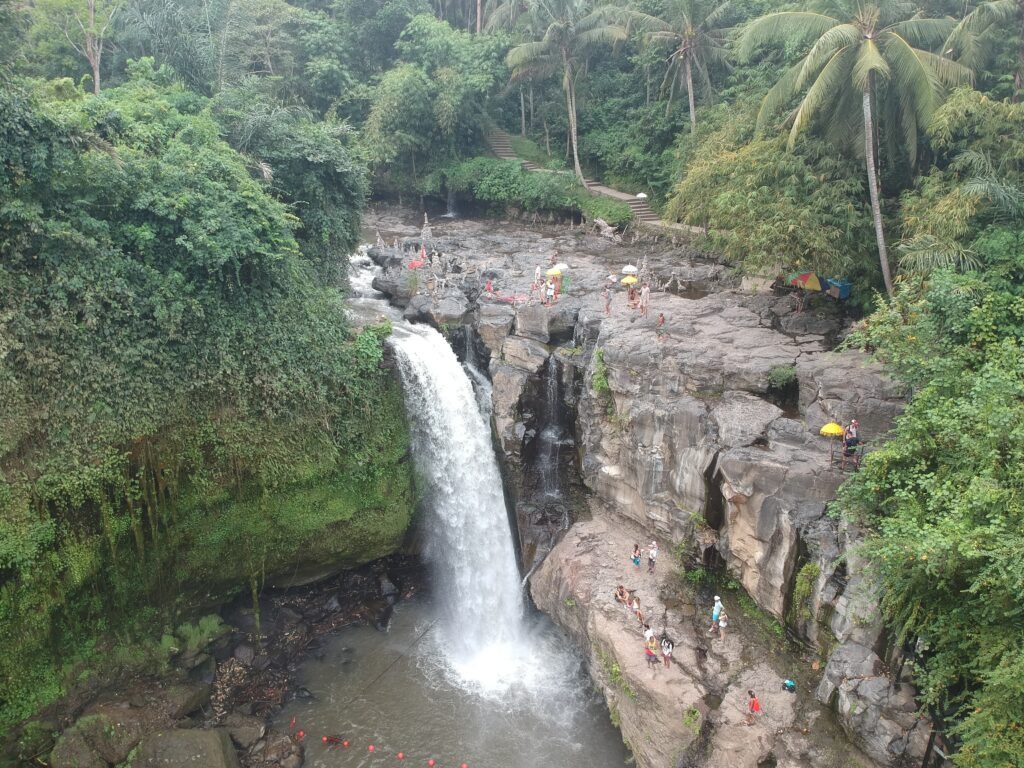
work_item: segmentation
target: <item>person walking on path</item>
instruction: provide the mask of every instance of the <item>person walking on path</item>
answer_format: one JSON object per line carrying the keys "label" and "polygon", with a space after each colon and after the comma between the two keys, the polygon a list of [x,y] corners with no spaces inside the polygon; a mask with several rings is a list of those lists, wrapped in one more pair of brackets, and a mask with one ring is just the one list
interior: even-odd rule
{"label": "person walking on path", "polygon": [[632,562],[636,571],[639,571],[642,554],[641,550],[638,543],[635,543],[633,551],[631,557]]}
{"label": "person walking on path", "polygon": [[712,624],[708,631],[709,634],[714,633],[719,627],[720,616],[724,608],[720,596],[715,595],[714,600],[714,604],[712,614]]}
{"label": "person walking on path", "polygon": [[758,699],[752,690],[748,690],[748,712],[746,718],[747,725],[753,725],[756,718],[760,717],[762,713],[761,707]]}
{"label": "person walking on path", "polygon": [[671,667],[672,654],[674,649],[674,643],[669,639],[667,635],[663,635],[661,639],[661,647],[664,666],[667,668]]}
{"label": "person walking on path", "polygon": [[658,553],[658,546],[656,541],[652,541],[649,546],[648,551],[648,574],[653,574],[655,570],[656,561]]}
{"label": "person walking on path", "polygon": [[648,668],[652,670],[656,668],[658,662],[657,651],[657,641],[652,637],[645,644],[645,654],[648,664]]}

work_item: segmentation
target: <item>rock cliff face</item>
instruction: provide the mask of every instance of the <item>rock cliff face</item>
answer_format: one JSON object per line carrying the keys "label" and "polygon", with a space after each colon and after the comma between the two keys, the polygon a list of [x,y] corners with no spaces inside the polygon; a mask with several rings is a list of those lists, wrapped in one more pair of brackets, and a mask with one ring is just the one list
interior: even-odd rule
{"label": "rock cliff face", "polygon": [[[380,253],[373,257],[387,269],[377,286],[407,305],[407,314],[441,326],[471,324],[489,356],[495,441],[511,481],[533,599],[590,650],[592,665],[641,767],[711,764],[754,767],[771,756],[781,765],[828,751],[803,743],[786,729],[803,730],[812,716],[781,694],[770,727],[727,736],[739,722],[748,686],[774,698],[781,677],[768,661],[743,665],[744,649],[708,648],[695,605],[686,605],[662,579],[648,585],[644,602],[657,612],[659,627],[676,635],[679,672],[648,678],[634,629],[610,597],[614,585],[632,577],[626,556],[631,541],[657,540],[686,564],[725,570],[759,606],[825,653],[833,648],[816,696],[831,708],[865,760],[888,766],[922,754],[928,727],[916,721],[911,687],[895,692],[881,671],[886,640],[873,609],[874,597],[852,549],[860,536],[826,514],[826,506],[845,477],[831,443],[817,434],[824,422],[858,419],[867,445],[882,439],[904,403],[904,390],[861,353],[828,351],[842,328],[835,305],[800,311],[793,298],[739,293],[721,265],[673,247],[654,255],[585,235],[514,232],[465,222],[456,224],[446,246],[462,258],[458,299],[449,287],[406,297],[399,255]],[[537,268],[557,261],[567,261],[572,284],[552,307],[538,304],[530,287]],[[618,285],[622,264],[635,263],[653,291],[646,317],[630,306]],[[498,288],[496,295],[479,292],[485,274]],[[558,416],[549,405],[553,391],[564,410]],[[801,579],[804,587],[795,606],[794,589]]]}

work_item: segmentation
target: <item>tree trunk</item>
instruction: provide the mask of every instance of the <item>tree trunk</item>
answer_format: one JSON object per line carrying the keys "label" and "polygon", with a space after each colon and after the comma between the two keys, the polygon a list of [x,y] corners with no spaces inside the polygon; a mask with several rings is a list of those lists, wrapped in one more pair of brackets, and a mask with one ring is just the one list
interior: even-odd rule
{"label": "tree trunk", "polygon": [[1013,103],[1019,103],[1024,89],[1024,0],[1018,0],[1017,5],[1017,11],[1019,24],[1018,33],[1018,38],[1021,42],[1018,47],[1017,56],[1017,70],[1014,76],[1014,91],[1012,97]]}
{"label": "tree trunk", "polygon": [[862,98],[864,122],[865,146],[865,155],[869,186],[869,193],[881,268],[887,294],[891,298],[893,294],[893,288],[880,208],[878,179],[874,140],[873,101],[872,92],[873,74],[869,74],[868,80],[863,92]]}
{"label": "tree trunk", "polygon": [[567,78],[567,103],[569,118],[569,128],[574,168],[575,173],[580,183],[585,185],[584,177],[579,160],[578,147],[578,138],[576,114],[575,87],[571,78]]}
{"label": "tree trunk", "polygon": [[543,124],[545,139],[545,144],[547,156],[550,160],[551,156],[550,133],[548,124],[545,118]]}
{"label": "tree trunk", "polygon": [[523,88],[520,86],[519,90],[520,92],[521,127],[521,136],[525,137],[527,133],[526,128],[526,117],[525,100]]}
{"label": "tree trunk", "polygon": [[477,0],[476,5],[476,33],[481,33],[482,13],[482,0]]}
{"label": "tree trunk", "polygon": [[528,101],[529,101],[529,127],[532,132],[534,125],[534,94],[532,80],[529,85]]}
{"label": "tree trunk", "polygon": [[689,115],[691,126],[691,135],[695,136],[696,130],[695,96],[694,96],[692,76],[691,63],[689,56],[685,57],[685,72],[688,95],[688,101]]}

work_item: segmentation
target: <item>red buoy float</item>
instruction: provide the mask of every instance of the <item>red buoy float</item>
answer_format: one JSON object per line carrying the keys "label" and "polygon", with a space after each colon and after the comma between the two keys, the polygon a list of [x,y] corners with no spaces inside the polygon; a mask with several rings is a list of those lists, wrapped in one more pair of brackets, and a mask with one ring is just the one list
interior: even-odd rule
{"label": "red buoy float", "polygon": [[368,747],[368,751],[370,752],[374,752],[375,750],[375,746],[372,744],[371,743]]}

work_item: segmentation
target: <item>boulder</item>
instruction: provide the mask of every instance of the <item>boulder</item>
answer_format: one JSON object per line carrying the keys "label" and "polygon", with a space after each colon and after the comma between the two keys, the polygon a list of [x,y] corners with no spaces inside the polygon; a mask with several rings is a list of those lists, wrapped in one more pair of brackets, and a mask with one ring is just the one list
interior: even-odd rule
{"label": "boulder", "polygon": [[211,684],[193,683],[172,686],[166,689],[164,696],[166,701],[169,715],[172,720],[179,720],[201,709],[209,704],[212,692]]}
{"label": "boulder", "polygon": [[205,768],[239,768],[240,764],[227,730],[219,729],[207,730],[197,729],[163,731],[146,736],[138,753],[131,764],[131,768],[191,768],[196,765]]}
{"label": "boulder", "polygon": [[906,387],[887,374],[880,365],[858,351],[849,350],[842,352],[832,352],[800,358],[797,364],[801,412],[804,416],[809,431],[816,433],[826,422],[835,421],[845,425],[853,417],[860,421],[860,438],[870,441],[883,438],[905,405]]}
{"label": "boulder", "polygon": [[498,355],[506,338],[510,331],[515,320],[515,312],[509,304],[482,303],[479,308],[476,328],[481,339],[488,349],[493,357]]}
{"label": "boulder", "polygon": [[914,688],[905,682],[896,688],[884,673],[884,663],[871,648],[851,642],[841,646],[832,654],[816,692],[819,701],[834,708],[837,717],[847,735],[870,757],[881,765],[892,766],[922,763],[930,728],[927,720],[918,716]]}
{"label": "boulder", "polygon": [[534,340],[517,336],[507,336],[501,350],[502,357],[505,362],[530,374],[537,374],[547,361],[550,354],[546,346]]}
{"label": "boulder", "polygon": [[519,308],[515,313],[515,333],[519,336],[533,339],[546,344],[550,341],[549,327],[550,313],[548,307],[538,304],[529,304]]}
{"label": "boulder", "polygon": [[741,447],[750,445],[759,438],[764,437],[767,427],[776,419],[782,415],[781,409],[765,400],[744,392],[727,392],[715,405],[711,412],[711,417],[717,428],[719,443],[725,447]]}

